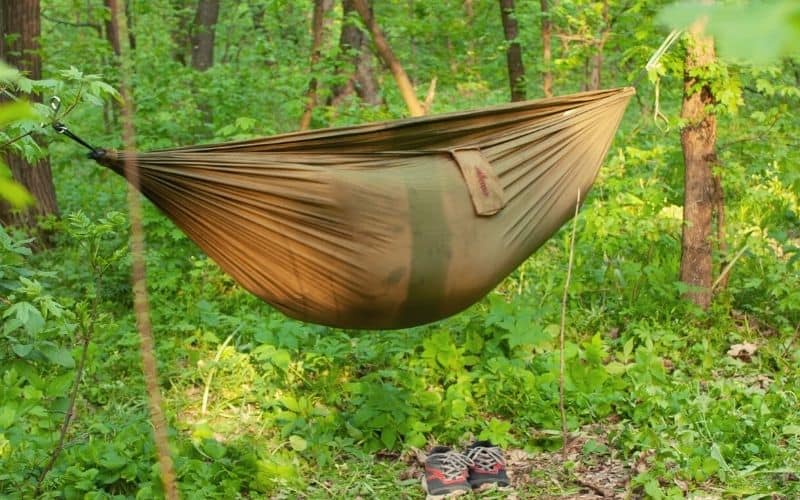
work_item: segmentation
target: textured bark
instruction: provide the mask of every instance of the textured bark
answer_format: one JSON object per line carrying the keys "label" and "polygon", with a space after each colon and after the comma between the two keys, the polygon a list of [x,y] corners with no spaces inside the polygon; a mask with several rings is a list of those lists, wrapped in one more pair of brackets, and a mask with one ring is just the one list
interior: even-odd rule
{"label": "textured bark", "polygon": [[214,59],[214,47],[215,29],[218,19],[220,2],[217,0],[199,0],[194,25],[194,29],[192,49],[192,67],[200,71],[205,71],[213,65]]}
{"label": "textured bark", "polygon": [[515,15],[515,4],[514,0],[500,0],[501,15],[505,38],[508,43],[507,54],[507,62],[510,88],[512,101],[521,101],[526,99],[526,93],[524,81],[524,70],[521,47],[517,40],[518,32],[518,24]]}
{"label": "textured bark", "polygon": [[603,60],[602,45],[597,50],[591,57],[589,63],[589,70],[588,83],[586,87],[587,90],[598,90],[601,85],[601,73]]}
{"label": "textured bark", "polygon": [[353,14],[357,15],[352,0],[342,0],[343,16],[344,20],[339,41],[340,52],[345,62],[341,66],[352,66],[354,71],[345,83],[334,88],[330,104],[336,105],[354,91],[364,102],[373,105],[381,104],[382,100],[379,93],[379,87],[374,72],[371,53],[365,49],[366,34],[356,24],[351,21]]}
{"label": "textured bark", "polygon": [[[332,6],[332,0],[314,0],[314,8],[312,18],[312,41],[310,61],[310,71],[313,75],[321,57],[321,49],[324,31],[324,22],[325,16]],[[317,97],[318,81],[316,77],[312,75],[306,95],[306,104],[305,109],[300,121],[300,130],[306,130],[309,128],[314,109],[317,103]]]}
{"label": "textured bark", "polygon": [[588,81],[586,87],[587,90],[598,90],[601,86],[601,75],[604,56],[604,47],[611,33],[612,24],[610,18],[608,0],[603,1],[603,18],[604,22],[602,30],[594,45],[594,52],[591,56],[589,62],[589,70]]}
{"label": "textured bark", "polygon": [[[119,58],[121,52],[118,21],[115,16],[109,14],[109,16],[105,23],[105,29],[106,37],[115,55]],[[104,4],[107,10],[111,12],[112,5],[111,4],[112,0],[104,0]]]}
{"label": "textured bark", "polygon": [[353,0],[353,5],[356,10],[364,21],[371,34],[379,56],[390,69],[395,79],[401,94],[409,110],[411,116],[420,116],[424,115],[424,109],[417,97],[413,86],[401,64],[391,49],[387,41],[376,22],[368,5],[365,0]]}
{"label": "textured bark", "polygon": [[715,59],[713,39],[702,35],[697,27],[692,30],[685,63],[684,84],[684,95],[681,115],[687,124],[681,131],[681,139],[685,163],[685,189],[680,280],[693,287],[685,296],[704,310],[709,306],[712,298],[712,216],[718,199],[721,195],[721,188],[717,190],[712,168],[716,160],[715,146],[716,140],[716,117],[707,109],[716,101],[708,83],[699,80],[694,74],[712,64]]}
{"label": "textured bark", "polygon": [[[3,0],[0,5],[0,58],[24,72],[31,79],[41,79],[41,60],[39,54],[40,18],[40,7],[39,0]],[[58,210],[49,159],[45,158],[33,165],[22,158],[8,153],[5,158],[15,180],[23,185],[36,199],[36,203],[33,207],[19,211],[12,211],[7,204],[0,202],[0,223],[7,225],[35,226],[37,217],[54,214],[58,216]],[[36,96],[29,96],[34,100],[41,99]]]}
{"label": "textured bark", "polygon": [[543,73],[543,92],[546,97],[552,97],[552,91],[553,77],[551,68],[552,60],[552,52],[551,48],[552,34],[552,22],[550,18],[550,14],[548,0],[540,0],[541,16],[541,36],[543,49],[542,56],[542,63],[544,68]]}

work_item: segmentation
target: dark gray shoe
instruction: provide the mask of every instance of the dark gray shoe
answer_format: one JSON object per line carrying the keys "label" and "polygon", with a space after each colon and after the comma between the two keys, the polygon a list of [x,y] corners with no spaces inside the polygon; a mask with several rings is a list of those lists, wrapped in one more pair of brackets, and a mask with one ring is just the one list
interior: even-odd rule
{"label": "dark gray shoe", "polygon": [[472,488],[468,479],[472,463],[468,457],[447,447],[438,446],[432,449],[425,462],[425,475],[422,481],[429,499],[458,496],[470,492]]}
{"label": "dark gray shoe", "polygon": [[506,464],[501,450],[487,441],[477,441],[468,447],[465,454],[471,462],[469,469],[469,474],[468,481],[472,488],[479,488],[484,485],[489,484],[494,484],[500,487],[508,487],[510,482],[506,469]]}

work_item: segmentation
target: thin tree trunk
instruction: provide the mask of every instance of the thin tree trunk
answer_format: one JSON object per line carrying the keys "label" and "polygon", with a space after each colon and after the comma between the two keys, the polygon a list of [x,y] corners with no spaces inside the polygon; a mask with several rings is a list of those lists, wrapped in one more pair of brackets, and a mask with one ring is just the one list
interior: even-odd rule
{"label": "thin tree trunk", "polygon": [[507,54],[507,62],[510,88],[512,101],[521,101],[526,99],[526,93],[524,79],[525,73],[522,58],[521,46],[517,40],[518,32],[518,25],[515,13],[515,4],[514,0],[500,0],[501,15],[505,38],[508,43]]}
{"label": "thin tree trunk", "polygon": [[401,64],[394,54],[376,22],[365,0],[353,0],[354,7],[364,21],[371,34],[379,55],[384,62],[390,69],[397,83],[400,92],[409,110],[411,116],[420,116],[424,115],[424,110],[416,95],[414,88]]}
{"label": "thin tree trunk", "polygon": [[[714,175],[714,184],[715,188],[714,195],[714,212],[717,229],[716,234],[718,250],[722,260],[719,264],[720,274],[729,262],[727,262],[728,254],[728,249],[725,231],[725,203],[724,190],[722,184],[721,175]],[[721,278],[715,289],[723,290],[727,288],[730,276],[730,272],[720,276]]]}
{"label": "thin tree trunk", "polygon": [[[112,15],[109,15],[105,23],[105,31],[106,37],[113,51],[115,56],[119,57],[121,53],[119,30],[116,17]],[[104,5],[110,14],[112,6],[111,4],[112,0],[104,0]]]}
{"label": "thin tree trunk", "polygon": [[205,71],[213,65],[214,59],[214,49],[215,27],[218,21],[220,0],[199,0],[194,25],[194,32],[192,48],[192,67],[200,71]]}
{"label": "thin tree trunk", "polygon": [[[310,70],[313,76],[317,69],[317,66],[321,57],[321,49],[323,38],[325,15],[332,6],[331,0],[314,0],[314,9],[312,17],[312,41],[310,63]],[[312,76],[306,95],[306,104],[305,109],[300,121],[300,130],[306,130],[309,128],[314,109],[317,103],[318,78]]]}
{"label": "thin tree trunk", "polygon": [[[467,51],[467,65],[470,70],[479,66],[477,55],[477,51],[475,49],[476,41],[476,37],[469,37],[466,41],[468,46]],[[466,19],[466,23],[470,31],[475,30],[475,10],[473,0],[464,0],[464,12]]]}
{"label": "thin tree trunk", "polygon": [[712,168],[716,160],[715,144],[716,140],[716,117],[707,110],[715,101],[710,85],[694,76],[699,70],[713,64],[715,57],[713,39],[702,34],[696,25],[690,34],[684,74],[684,95],[681,116],[688,124],[680,131],[685,163],[685,190],[680,280],[692,287],[686,295],[687,299],[704,309],[708,308],[712,299],[712,214],[721,190],[716,190]]}
{"label": "thin tree trunk", "polygon": [[602,48],[598,48],[592,56],[589,63],[589,76],[587,90],[598,90],[601,85],[601,73],[603,58]]}
{"label": "thin tree trunk", "polygon": [[364,50],[366,34],[352,21],[352,15],[357,15],[352,0],[342,0],[343,22],[339,43],[339,49],[343,62],[342,67],[352,66],[354,70],[347,82],[333,89],[330,104],[336,105],[354,91],[365,102],[372,105],[377,105],[381,103],[377,81],[374,75],[371,52]]}
{"label": "thin tree trunk", "polygon": [[608,1],[605,0],[603,4],[603,14],[604,26],[600,36],[595,43],[594,53],[591,57],[589,63],[590,73],[588,83],[588,90],[598,90],[601,86],[601,75],[604,56],[604,46],[610,34],[611,27],[609,15],[609,8]]}
{"label": "thin tree trunk", "polygon": [[[125,0],[124,5],[124,11],[127,22],[127,31],[128,47],[130,52],[132,53],[136,50],[137,44],[135,33],[134,22],[135,21],[134,17],[133,6],[132,4],[133,0]],[[114,6],[113,2],[111,5]]]}
{"label": "thin tree trunk", "polygon": [[[0,5],[0,58],[24,72],[31,79],[41,79],[41,61],[39,53],[40,19],[40,0],[3,0]],[[34,227],[38,216],[59,215],[49,158],[40,159],[36,164],[31,164],[19,156],[8,154],[5,159],[15,180],[24,186],[36,199],[36,203],[33,207],[19,211],[13,211],[5,202],[0,202],[0,222],[4,225],[18,225]],[[39,96],[31,95],[29,99],[40,100]]]}
{"label": "thin tree trunk", "polygon": [[474,16],[474,12],[473,1],[471,0],[464,0],[464,4],[463,4],[467,21],[467,23],[471,25]]}
{"label": "thin tree trunk", "polygon": [[542,56],[543,56],[542,63],[544,68],[543,73],[543,92],[546,97],[552,97],[553,76],[551,67],[552,63],[552,52],[551,48],[552,34],[552,22],[550,18],[550,14],[548,0],[540,0],[541,14],[541,36],[543,49]]}

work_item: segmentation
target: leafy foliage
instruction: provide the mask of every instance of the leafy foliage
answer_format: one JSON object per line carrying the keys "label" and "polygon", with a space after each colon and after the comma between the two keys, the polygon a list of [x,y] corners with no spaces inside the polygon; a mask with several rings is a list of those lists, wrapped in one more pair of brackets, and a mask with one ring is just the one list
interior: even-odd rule
{"label": "leafy foliage", "polygon": [[[642,85],[579,220],[574,274],[569,292],[566,394],[569,430],[581,434],[589,424],[601,424],[607,439],[584,444],[586,457],[614,454],[631,465],[630,495],[662,499],[705,494],[755,498],[799,496],[800,412],[796,392],[800,359],[800,173],[796,157],[799,92],[794,61],[756,68],[722,64],[707,75],[721,99],[719,162],[727,199],[725,235],[730,256],[742,250],[731,271],[730,282],[707,314],[695,310],[679,298],[683,287],[677,280],[680,254],[682,164],[677,117],[684,75],[680,49],[661,58],[659,102],[671,128],[663,132],[652,122],[652,88]],[[419,495],[418,479],[399,479],[406,464],[388,458],[435,443],[459,445],[477,438],[542,454],[560,447],[557,336],[569,235],[560,232],[479,304],[445,322],[396,332],[352,332],[302,324],[286,318],[245,292],[149,205],[145,214],[149,287],[162,382],[180,488],[186,498],[262,497],[381,498]],[[130,290],[123,179],[87,164],[72,144],[49,142],[64,220],[47,222],[59,245],[32,256],[29,237],[0,228],[0,378],[0,496],[28,498],[53,446],[74,375],[78,341],[92,331],[85,376],[66,448],[45,482],[46,498],[150,498],[162,495],[146,409]],[[310,1],[222,2],[215,65],[201,75],[186,64],[194,1],[131,2],[137,140],[144,149],[291,131],[302,113],[308,80]],[[496,3],[474,1],[470,18],[461,2],[413,2],[389,0],[375,3],[375,13],[418,88],[438,77],[435,113],[499,102],[506,96],[503,38]],[[101,31],[45,19],[42,40],[46,80],[32,83],[15,74],[15,92],[60,93],[75,131],[109,148],[120,144],[111,84],[119,79],[114,53]],[[607,2],[611,27],[603,16],[604,2],[560,1],[550,15],[563,36],[554,46],[555,86],[559,93],[580,89],[603,29],[612,30],[605,47],[603,86],[628,84],[664,36],[649,23],[664,1]],[[386,74],[378,72],[385,105],[371,107],[354,98],[315,109],[314,126],[341,125],[403,116],[403,104]],[[538,93],[539,13],[534,2],[517,2],[530,96]],[[100,26],[109,18],[102,2],[43,1],[48,18]],[[315,73],[324,94],[341,78],[338,44],[329,41]],[[39,114],[7,135],[25,132],[53,119],[49,107],[38,106]],[[730,346],[747,342],[758,346],[749,359],[727,355]],[[342,24],[338,8],[329,14],[333,33]],[[29,155],[42,154],[41,149],[21,140]],[[541,492],[530,488],[519,495],[536,498]]]}

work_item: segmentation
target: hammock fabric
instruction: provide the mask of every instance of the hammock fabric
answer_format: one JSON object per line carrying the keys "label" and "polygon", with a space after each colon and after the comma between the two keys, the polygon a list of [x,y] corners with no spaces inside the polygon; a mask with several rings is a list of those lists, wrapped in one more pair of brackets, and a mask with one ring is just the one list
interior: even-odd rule
{"label": "hammock fabric", "polygon": [[455,314],[480,299],[529,256],[573,215],[578,191],[583,198],[593,183],[634,89],[620,88],[449,114],[350,127],[286,134],[257,140],[188,147],[144,153],[105,152],[98,161],[121,174],[128,154],[140,167],[141,191],[204,251],[245,288],[289,316],[303,321],[347,328],[392,329],[423,324]]}

